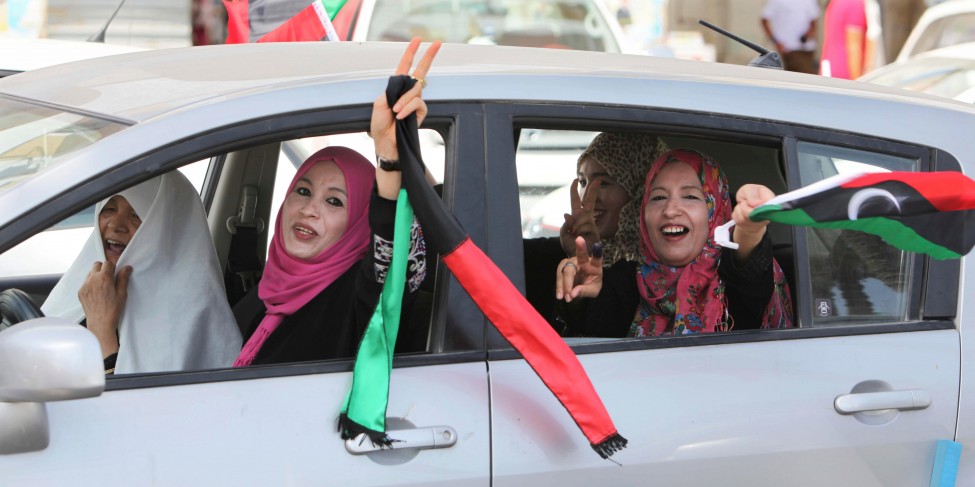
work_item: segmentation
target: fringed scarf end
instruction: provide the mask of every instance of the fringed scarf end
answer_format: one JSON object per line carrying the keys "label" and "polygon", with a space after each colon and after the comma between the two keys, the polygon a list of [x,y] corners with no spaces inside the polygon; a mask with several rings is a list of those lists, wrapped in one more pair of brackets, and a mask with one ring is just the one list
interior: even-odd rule
{"label": "fringed scarf end", "polygon": [[621,450],[626,447],[628,440],[623,437],[618,433],[615,433],[597,444],[591,444],[592,447],[601,458],[608,459],[616,452]]}
{"label": "fringed scarf end", "polygon": [[373,445],[377,445],[383,448],[392,447],[392,443],[396,441],[392,439],[384,432],[372,430],[363,426],[348,418],[347,414],[343,413],[339,415],[338,424],[338,430],[343,440],[357,437],[362,434],[369,438]]}

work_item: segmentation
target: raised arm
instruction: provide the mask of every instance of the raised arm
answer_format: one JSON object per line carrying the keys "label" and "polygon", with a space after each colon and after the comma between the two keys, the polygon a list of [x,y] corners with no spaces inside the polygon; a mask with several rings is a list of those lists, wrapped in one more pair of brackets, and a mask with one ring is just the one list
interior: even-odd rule
{"label": "raised arm", "polygon": [[[391,200],[396,200],[401,184],[401,173],[399,167],[399,156],[396,143],[395,122],[408,116],[412,113],[416,113],[419,126],[427,115],[427,107],[422,98],[422,90],[425,85],[425,78],[442,43],[435,41],[426,51],[413,72],[412,77],[418,80],[415,86],[398,99],[392,107],[388,105],[385,94],[381,94],[375,99],[371,118],[370,135],[374,141],[376,154],[379,164],[379,169],[376,173],[378,196]],[[422,40],[417,36],[410,42],[395,71],[395,75],[408,75]]]}

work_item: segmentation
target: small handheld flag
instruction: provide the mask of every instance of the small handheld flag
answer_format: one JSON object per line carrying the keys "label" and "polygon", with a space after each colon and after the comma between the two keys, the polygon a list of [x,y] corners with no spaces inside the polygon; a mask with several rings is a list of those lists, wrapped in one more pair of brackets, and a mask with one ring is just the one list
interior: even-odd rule
{"label": "small handheld flag", "polygon": [[855,230],[879,236],[889,244],[902,250],[923,253],[939,260],[960,258],[968,253],[975,244],[975,181],[959,172],[875,172],[838,175],[774,198],[754,210],[749,217],[753,221],[765,220],[792,225]]}

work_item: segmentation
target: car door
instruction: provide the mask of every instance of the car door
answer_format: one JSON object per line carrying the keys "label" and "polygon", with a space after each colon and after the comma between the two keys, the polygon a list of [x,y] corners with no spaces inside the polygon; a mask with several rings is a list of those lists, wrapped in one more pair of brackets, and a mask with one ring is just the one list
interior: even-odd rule
{"label": "car door", "polygon": [[[38,433],[49,433],[47,446],[33,451],[16,451],[6,428],[1,428],[0,484],[13,485],[489,485],[488,388],[483,348],[483,320],[446,271],[431,271],[430,305],[423,323],[428,328],[419,351],[394,358],[386,420],[391,438],[423,442],[437,448],[375,448],[370,444],[341,441],[335,423],[351,383],[352,360],[338,360],[229,369],[112,376],[107,379],[104,393],[97,397],[28,404],[53,398],[51,390],[32,390],[11,402],[0,402],[0,424],[14,425],[24,407],[39,407],[45,412]],[[179,163],[230,149],[237,161],[221,157],[210,175],[262,173],[257,179],[287,185],[288,180],[274,182],[275,159],[259,156],[255,166],[235,172],[221,165],[244,164],[249,150],[264,151],[269,144],[300,137],[364,130],[368,125],[369,110],[361,109],[300,114],[212,131],[191,142],[147,152],[144,158],[116,172],[113,181],[93,181],[94,192],[104,192],[145,172],[171,170]],[[480,116],[466,117],[457,106],[431,107],[430,124],[440,127],[448,154],[444,194],[449,207],[456,193],[469,197],[455,214],[477,240],[484,236],[477,220],[483,212],[483,189],[477,182],[452,176],[453,161],[463,154],[466,164],[483,165]],[[214,192],[203,197],[220,199],[229,183],[237,193],[242,180],[223,177]],[[211,219],[227,220],[218,210],[211,210]],[[94,203],[77,197],[77,206]],[[7,374],[0,382],[17,380]],[[228,207],[226,200],[213,208]]]}
{"label": "car door", "polygon": [[[493,485],[779,485],[802,486],[843,485],[911,486],[929,482],[938,439],[954,439],[959,395],[959,334],[954,322],[958,301],[958,262],[938,263],[891,248],[858,232],[795,229],[772,226],[769,230],[777,256],[790,277],[798,327],[792,329],[739,331],[706,335],[650,338],[567,338],[621,433],[630,443],[607,462],[596,455],[569,416],[521,357],[498,338],[489,353],[491,374]],[[934,167],[930,149],[812,129],[739,119],[600,107],[535,107],[494,107],[487,113],[494,120],[489,164],[516,170],[519,182],[523,166],[534,162],[531,150],[515,150],[518,131],[559,129],[592,133],[611,131],[659,134],[672,147],[692,148],[709,153],[724,167],[734,192],[744,182],[760,182],[781,193],[849,169],[927,171]],[[496,217],[509,245],[509,276],[523,282],[518,214],[502,213]],[[572,180],[579,151],[568,151],[561,185]],[[952,157],[942,154],[938,168],[950,168]],[[505,196],[511,189],[490,187]],[[522,205],[521,214],[537,218]]]}

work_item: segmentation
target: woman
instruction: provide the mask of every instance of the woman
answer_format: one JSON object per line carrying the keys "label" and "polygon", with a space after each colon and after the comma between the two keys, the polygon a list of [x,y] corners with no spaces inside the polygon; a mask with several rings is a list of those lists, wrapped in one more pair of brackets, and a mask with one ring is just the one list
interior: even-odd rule
{"label": "woman", "polygon": [[45,315],[62,317],[84,324],[98,338],[105,361],[106,373],[130,373],[215,368],[230,365],[240,346],[241,338],[228,305],[218,262],[199,195],[184,175],[174,171],[132,187],[97,204],[94,230],[79,255],[52,291],[42,307]]}
{"label": "woman", "polygon": [[[302,164],[290,186],[278,216],[265,270],[256,291],[247,295],[235,307],[235,314],[247,340],[234,365],[241,366],[352,357],[378,301],[391,258],[396,201],[401,184],[394,121],[416,111],[419,124],[426,115],[426,106],[420,97],[423,83],[418,84],[389,108],[383,94],[374,103],[370,132],[374,140],[379,170],[355,151],[342,147],[330,147],[317,152]],[[425,251],[419,226],[414,219],[403,308],[409,308],[425,275]],[[423,79],[440,45],[433,43],[414,72],[414,78]],[[407,48],[396,74],[406,74],[420,43],[416,38]]]}
{"label": "woman", "polygon": [[[744,185],[737,194],[738,205],[732,212],[727,180],[715,162],[699,152],[687,150],[670,150],[655,160],[647,176],[640,223],[641,253],[639,260],[616,268],[618,272],[603,274],[601,249],[595,248],[591,260],[581,239],[576,240],[576,256],[561,262],[557,272],[556,298],[568,302],[580,297],[594,298],[570,317],[571,333],[586,336],[649,336],[665,334],[685,334],[755,328],[783,328],[791,326],[791,305],[784,275],[772,257],[770,240],[766,232],[767,222],[751,222],[748,217],[752,210],[774,196],[768,188],[758,185]],[[732,240],[740,245],[737,250],[723,249],[714,243],[714,229],[730,218],[736,221]]]}
{"label": "woman", "polygon": [[567,213],[559,237],[524,239],[524,246],[527,298],[544,317],[552,323],[555,287],[550,275],[562,259],[575,253],[574,240],[581,235],[589,248],[596,242],[601,242],[603,247],[603,265],[608,267],[619,261],[637,259],[639,254],[639,219],[645,176],[652,162],[667,149],[667,145],[654,135],[604,132],[597,135],[579,157],[577,163],[577,179],[572,182],[570,193],[571,213]]}

